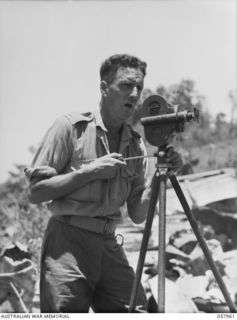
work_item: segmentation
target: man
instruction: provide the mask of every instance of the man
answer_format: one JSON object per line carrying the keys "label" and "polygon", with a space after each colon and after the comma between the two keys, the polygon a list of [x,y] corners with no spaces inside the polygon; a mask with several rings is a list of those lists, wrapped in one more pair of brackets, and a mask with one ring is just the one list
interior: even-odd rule
{"label": "man", "polygon": [[[83,114],[75,113],[60,117],[49,130],[43,140],[34,158],[32,168],[27,168],[26,173],[30,180],[30,197],[33,204],[51,200],[49,207],[53,214],[49,222],[44,239],[42,251],[40,292],[41,296],[41,312],[88,312],[90,307],[96,312],[127,312],[129,303],[134,273],[128,262],[121,246],[117,244],[115,234],[115,227],[121,216],[120,207],[127,203],[128,214],[134,223],[142,223],[146,217],[151,189],[150,184],[147,180],[147,159],[138,156],[146,156],[146,151],[140,135],[131,128],[126,122],[131,115],[143,89],[143,83],[146,72],[146,63],[133,56],[123,54],[111,56],[103,63],[100,70],[101,84],[101,100],[99,112]],[[146,310],[146,299],[144,291],[141,285],[138,296],[138,305],[141,310]],[[170,152],[169,157],[170,161],[177,164],[180,158],[174,152]],[[123,160],[130,157],[140,157],[129,161]]]}

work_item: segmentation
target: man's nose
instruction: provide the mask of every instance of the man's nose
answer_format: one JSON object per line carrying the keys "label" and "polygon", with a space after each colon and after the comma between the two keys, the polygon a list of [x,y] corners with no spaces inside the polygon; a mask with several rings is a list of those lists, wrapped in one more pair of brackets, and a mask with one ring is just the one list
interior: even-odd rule
{"label": "man's nose", "polygon": [[136,86],[134,86],[130,94],[131,97],[136,98],[138,97],[138,90]]}

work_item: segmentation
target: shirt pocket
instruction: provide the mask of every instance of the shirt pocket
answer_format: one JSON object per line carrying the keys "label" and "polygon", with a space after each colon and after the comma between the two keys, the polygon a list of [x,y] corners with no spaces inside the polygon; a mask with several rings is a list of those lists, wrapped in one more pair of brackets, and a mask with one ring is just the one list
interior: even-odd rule
{"label": "shirt pocket", "polygon": [[[84,202],[102,202],[103,198],[103,181],[101,180],[94,180],[79,188],[69,195],[70,199],[77,201]],[[74,160],[73,164],[70,169],[71,171],[79,169],[86,165],[90,164],[90,160],[84,159],[77,159],[80,157],[74,156]]]}
{"label": "shirt pocket", "polygon": [[[103,180],[94,180],[79,188],[70,194],[70,199],[81,202],[98,202],[98,203],[103,201]],[[96,158],[100,155],[100,151],[97,155],[95,148],[95,143],[88,146],[90,147],[84,145],[84,141],[85,139],[81,137],[77,141],[77,142],[71,162],[71,171],[80,169],[87,165]]]}

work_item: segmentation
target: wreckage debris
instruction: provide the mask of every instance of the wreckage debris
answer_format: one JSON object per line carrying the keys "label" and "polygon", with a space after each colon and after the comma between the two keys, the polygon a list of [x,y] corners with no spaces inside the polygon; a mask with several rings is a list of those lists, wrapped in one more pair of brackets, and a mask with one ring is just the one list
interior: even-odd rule
{"label": "wreckage debris", "polygon": [[[221,291],[208,265],[201,249],[184,213],[177,213],[167,216],[166,262],[166,312],[229,312],[229,309],[225,301]],[[235,227],[235,234],[230,232],[230,226],[235,218],[234,213],[229,214],[217,213],[217,209],[206,207],[195,208],[195,215],[210,251],[229,292],[232,301],[237,305],[237,274],[236,270],[237,260],[237,249],[235,245],[237,236]],[[142,280],[147,295],[149,312],[157,312],[158,256],[158,217],[154,218],[152,232],[147,251]],[[134,232],[135,225],[133,225],[133,233],[128,236],[129,241],[127,243],[127,234],[121,228],[120,231],[124,237],[124,246],[131,264],[135,270],[138,261],[139,249],[137,245],[141,239],[141,231],[139,227],[138,234]],[[216,214],[222,218],[228,216],[227,225],[224,226],[225,220],[216,218]],[[136,251],[133,250],[131,238],[136,242]],[[207,209],[210,212],[208,217],[198,217],[207,213]]]}
{"label": "wreckage debris", "polygon": [[[184,312],[229,312],[229,309],[209,266],[206,261],[203,252],[190,228],[186,228],[177,230],[170,234],[166,248],[166,288],[167,292],[166,301],[166,312],[175,312],[179,313]],[[226,244],[235,243],[230,241],[229,235],[222,232],[229,230],[228,225],[217,229],[217,221],[212,223],[212,219],[216,219],[213,213],[212,218],[208,217],[207,220],[209,224],[199,226],[205,236],[207,245],[209,249],[229,292],[232,301],[237,305],[237,275],[236,271],[237,259],[237,249],[226,251]],[[153,271],[157,268],[157,260],[156,265],[150,273],[150,278],[148,278],[147,295],[150,300],[148,304],[155,313],[154,300],[157,304],[157,272]],[[217,230],[221,233],[218,234],[213,230]],[[144,271],[149,274],[149,269]],[[223,224],[223,219],[219,222]],[[175,303],[175,298],[179,303]],[[203,209],[199,208],[199,212]]]}
{"label": "wreckage debris", "polygon": [[9,313],[14,312],[25,313],[32,312],[33,303],[33,299],[35,294],[35,287],[37,276],[37,272],[35,267],[25,246],[18,242],[10,244],[4,248],[1,248],[0,263],[0,313]]}

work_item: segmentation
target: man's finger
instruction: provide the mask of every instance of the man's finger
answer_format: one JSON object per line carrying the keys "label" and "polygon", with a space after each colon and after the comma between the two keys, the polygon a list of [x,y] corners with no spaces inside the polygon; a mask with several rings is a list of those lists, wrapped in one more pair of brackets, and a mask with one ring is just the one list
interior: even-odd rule
{"label": "man's finger", "polygon": [[118,159],[122,158],[122,154],[116,153],[112,153],[108,155],[114,158]]}
{"label": "man's finger", "polygon": [[118,158],[114,159],[117,164],[121,165],[126,166],[127,164],[123,158],[122,157],[118,159],[116,159]]}

